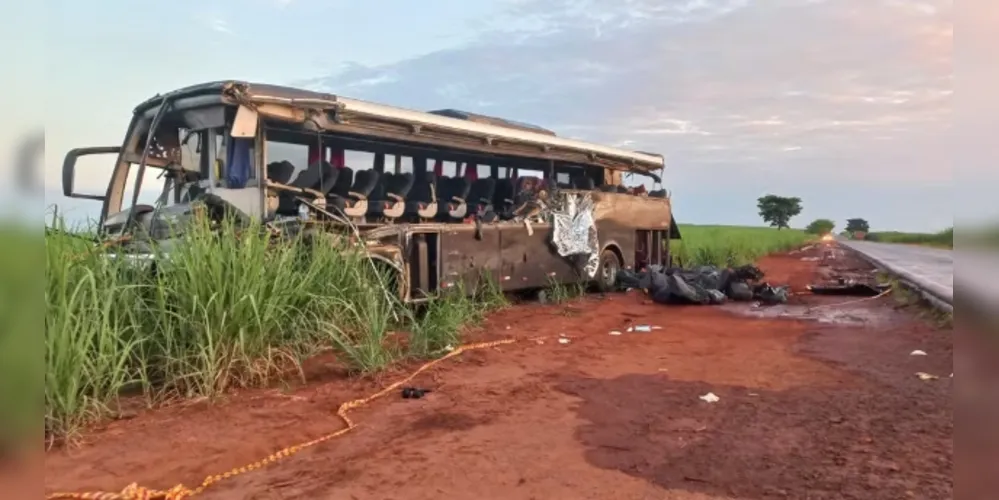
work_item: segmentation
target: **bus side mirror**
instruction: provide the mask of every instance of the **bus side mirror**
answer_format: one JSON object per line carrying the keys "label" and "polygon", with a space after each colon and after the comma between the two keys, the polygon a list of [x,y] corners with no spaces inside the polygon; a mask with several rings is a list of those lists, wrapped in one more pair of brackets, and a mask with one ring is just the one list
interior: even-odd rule
{"label": "bus side mirror", "polygon": [[63,178],[62,180],[64,196],[72,198],[78,198],[102,201],[106,198],[104,195],[99,195],[79,194],[74,191],[75,168],[78,157],[99,154],[120,154],[121,148],[117,146],[112,147],[97,147],[79,148],[71,150],[66,154],[63,166]]}

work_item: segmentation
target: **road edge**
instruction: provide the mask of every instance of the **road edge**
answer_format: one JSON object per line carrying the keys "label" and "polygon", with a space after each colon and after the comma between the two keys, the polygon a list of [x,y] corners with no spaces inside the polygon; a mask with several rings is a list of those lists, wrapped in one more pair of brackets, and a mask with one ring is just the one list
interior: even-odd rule
{"label": "road edge", "polygon": [[952,303],[928,290],[926,287],[919,286],[916,281],[907,272],[898,270],[878,259],[848,245],[837,242],[839,247],[851,252],[863,259],[882,271],[892,275],[904,287],[918,294],[932,306],[936,309],[949,314],[953,314],[954,310]]}

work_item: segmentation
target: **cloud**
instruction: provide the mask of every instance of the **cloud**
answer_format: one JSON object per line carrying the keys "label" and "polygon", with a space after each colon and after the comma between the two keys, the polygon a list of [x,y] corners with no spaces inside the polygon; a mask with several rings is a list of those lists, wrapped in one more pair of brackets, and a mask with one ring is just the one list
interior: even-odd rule
{"label": "cloud", "polygon": [[210,28],[214,31],[225,34],[232,34],[232,32],[227,21],[221,18],[217,18],[210,21]]}
{"label": "cloud", "polygon": [[776,0],[752,3],[744,0],[627,0],[611,4],[589,0],[509,0],[505,11],[484,22],[483,34],[472,44],[374,68],[355,64],[307,83],[322,90],[422,109],[457,107],[538,123],[563,135],[664,153],[670,166],[667,176],[679,201],[724,187],[754,197],[771,190],[863,183],[868,189],[894,190],[900,184],[936,190],[946,197],[951,175],[949,154],[953,97],[952,52],[953,38],[952,4],[944,1],[905,2],[898,0]]}
{"label": "cloud", "polygon": [[228,20],[220,13],[211,13],[207,14],[201,14],[195,17],[195,21],[211,31],[224,35],[230,36],[234,34]]}

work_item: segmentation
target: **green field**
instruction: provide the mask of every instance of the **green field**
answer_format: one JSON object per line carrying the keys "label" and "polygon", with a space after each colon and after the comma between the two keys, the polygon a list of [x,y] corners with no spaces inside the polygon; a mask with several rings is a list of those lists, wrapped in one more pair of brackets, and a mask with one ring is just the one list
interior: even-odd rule
{"label": "green field", "polygon": [[[55,232],[45,237],[45,432],[50,439],[70,437],[82,427],[113,415],[123,394],[148,406],[179,399],[202,397],[213,398],[235,388],[264,386],[282,379],[303,379],[302,361],[322,351],[333,351],[340,362],[357,373],[374,373],[404,358],[436,358],[461,341],[461,328],[504,302],[501,294],[486,289],[474,300],[460,293],[438,298],[418,313],[402,305],[381,286],[386,277],[358,254],[330,244],[312,246],[303,241],[273,246],[255,231],[244,231],[238,239],[228,227],[218,239],[205,226],[186,233],[187,244],[179,246],[153,275],[104,257],[86,240]],[[675,248],[676,263],[687,267],[701,264],[734,265],[750,262],[767,253],[786,250],[802,244],[810,237],[800,231],[724,226],[682,226],[683,241]]]}
{"label": "green field", "polygon": [[714,225],[680,225],[682,240],[673,242],[673,255],[674,265],[681,267],[690,267],[699,265],[736,266],[753,262],[764,255],[785,251],[802,246],[816,235],[806,234],[803,230],[791,229],[778,230],[774,228]]}
{"label": "green field", "polygon": [[913,244],[924,245],[945,248],[953,248],[954,244],[954,228],[950,228],[936,233],[911,233],[890,231],[882,232],[873,232],[866,235],[865,240],[890,243]]}

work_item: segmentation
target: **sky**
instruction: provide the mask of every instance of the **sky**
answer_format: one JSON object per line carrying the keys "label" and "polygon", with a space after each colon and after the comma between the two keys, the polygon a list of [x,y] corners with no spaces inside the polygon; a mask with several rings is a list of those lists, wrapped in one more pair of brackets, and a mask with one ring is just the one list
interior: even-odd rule
{"label": "sky", "polygon": [[[791,224],[802,227],[815,218],[866,218],[874,230],[934,231],[951,226],[955,220],[999,214],[981,181],[959,194],[953,187],[954,110],[953,11],[951,1],[857,0],[453,0],[348,2],[340,0],[190,0],[143,4],[114,0],[91,3],[54,0],[28,10],[46,20],[47,85],[20,89],[27,93],[45,92],[49,109],[72,112],[46,115],[45,201],[73,214],[96,214],[97,203],[61,198],[59,185],[62,156],[72,147],[120,144],[133,106],[154,94],[194,83],[230,78],[291,85],[417,109],[456,108],[538,124],[568,137],[663,154],[667,162],[665,185],[671,192],[679,222],[760,225],[755,199],[768,194],[802,197],[804,210]],[[95,192],[106,186],[111,158],[101,158],[78,177],[78,184]],[[981,158],[970,158],[971,178],[999,180],[998,170]],[[13,113],[28,123],[40,115],[29,103],[13,103]]]}

